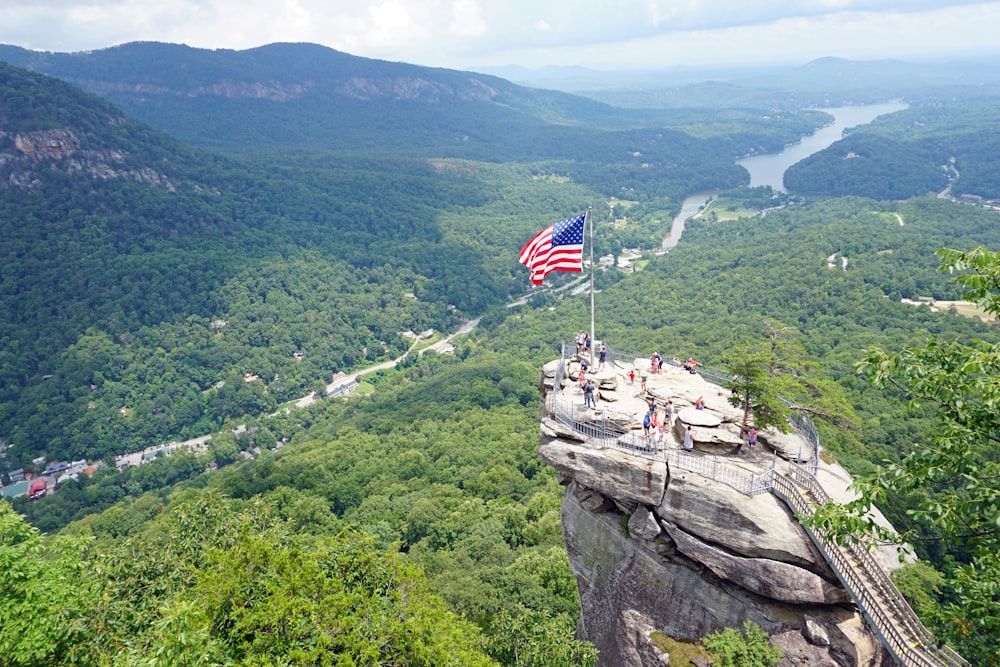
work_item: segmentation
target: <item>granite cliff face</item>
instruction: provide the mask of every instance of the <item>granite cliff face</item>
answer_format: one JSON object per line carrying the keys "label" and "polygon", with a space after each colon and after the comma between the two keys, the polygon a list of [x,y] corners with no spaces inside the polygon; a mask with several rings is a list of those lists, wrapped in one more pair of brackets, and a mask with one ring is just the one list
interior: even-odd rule
{"label": "granite cliff face", "polygon": [[166,176],[148,167],[136,168],[127,164],[126,154],[116,149],[88,149],[71,128],[55,128],[46,130],[23,132],[7,132],[0,128],[0,187],[9,187],[30,190],[40,185],[46,174],[56,171],[68,174],[80,174],[104,180],[123,179],[135,181],[174,192],[175,187]]}
{"label": "granite cliff face", "polygon": [[[740,627],[747,618],[762,627],[784,651],[783,665],[877,666],[891,664],[891,660],[816,547],[782,501],[768,492],[751,496],[707,477],[671,464],[671,457],[707,455],[679,452],[673,442],[674,454],[655,456],[602,446],[552,417],[549,409],[542,419],[539,458],[558,470],[566,490],[561,511],[564,539],[578,584],[582,608],[578,636],[594,643],[600,651],[600,665],[668,665],[649,637],[654,630],[681,640],[693,641],[721,628]],[[620,420],[631,411],[618,400],[607,406]],[[564,393],[574,398],[575,387],[568,381]],[[704,433],[701,440],[710,448],[715,439]],[[675,392],[678,405],[685,406],[684,392]],[[604,376],[603,385],[609,388],[617,380]],[[551,389],[551,374],[542,381]],[[720,428],[727,417],[719,414]]]}
{"label": "granite cliff face", "polygon": [[498,94],[497,90],[480,79],[471,76],[460,85],[453,85],[419,76],[350,76],[320,81],[310,79],[293,82],[271,80],[249,81],[222,79],[210,84],[176,87],[147,83],[129,83],[91,79],[72,79],[75,83],[85,90],[103,96],[119,93],[127,93],[147,98],[160,95],[186,98],[215,97],[237,100],[243,99],[264,100],[282,103],[297,99],[310,92],[326,90],[340,96],[366,101],[380,99],[437,103],[450,96],[463,101],[490,101]]}

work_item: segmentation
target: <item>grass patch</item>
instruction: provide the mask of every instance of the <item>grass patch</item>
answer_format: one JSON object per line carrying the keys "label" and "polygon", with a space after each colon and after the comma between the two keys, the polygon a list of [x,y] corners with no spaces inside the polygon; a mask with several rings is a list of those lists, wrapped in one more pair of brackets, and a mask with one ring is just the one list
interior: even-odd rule
{"label": "grass patch", "polygon": [[411,353],[417,353],[432,346],[446,337],[446,335],[439,331],[435,330],[433,334],[428,338],[420,339],[412,348]]}
{"label": "grass patch", "polygon": [[554,174],[540,174],[532,176],[532,180],[537,181],[557,183],[566,183],[570,182],[570,177]]}
{"label": "grass patch", "polygon": [[375,386],[368,382],[361,382],[353,389],[351,391],[352,394],[363,395],[368,395],[372,394],[375,390]]}
{"label": "grass patch", "polygon": [[901,215],[895,212],[875,211],[871,211],[879,217],[881,221],[887,224],[895,226],[905,226],[905,222]]}
{"label": "grass patch", "polygon": [[700,643],[691,643],[678,641],[665,634],[654,631],[649,638],[660,651],[669,655],[669,667],[690,667],[694,658],[700,657],[709,660],[709,655]]}
{"label": "grass patch", "polygon": [[698,218],[709,222],[722,221],[733,221],[750,218],[760,214],[756,209],[749,209],[744,207],[741,200],[721,197],[710,202],[698,215]]}
{"label": "grass patch", "polygon": [[985,322],[992,322],[996,320],[996,317],[986,312],[975,304],[967,301],[935,301],[935,307],[942,311],[949,311],[953,308],[956,313],[967,317],[978,317]]}

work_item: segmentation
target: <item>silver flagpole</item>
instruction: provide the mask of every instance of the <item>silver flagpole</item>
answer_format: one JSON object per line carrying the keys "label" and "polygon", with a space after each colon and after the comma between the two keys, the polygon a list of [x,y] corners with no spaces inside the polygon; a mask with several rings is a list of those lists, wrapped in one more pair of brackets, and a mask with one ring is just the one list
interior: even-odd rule
{"label": "silver flagpole", "polygon": [[590,367],[594,369],[594,348],[596,347],[595,324],[595,277],[594,254],[594,243],[593,220],[591,212],[591,207],[588,206],[585,217],[589,219],[590,223],[590,326],[590,339],[591,343],[590,352]]}

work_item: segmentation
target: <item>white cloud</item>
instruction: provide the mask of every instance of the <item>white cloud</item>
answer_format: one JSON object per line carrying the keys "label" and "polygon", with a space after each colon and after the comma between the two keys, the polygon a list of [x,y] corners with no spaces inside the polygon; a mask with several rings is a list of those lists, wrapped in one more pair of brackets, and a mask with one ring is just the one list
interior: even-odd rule
{"label": "white cloud", "polygon": [[455,0],[453,7],[453,19],[449,27],[449,33],[461,37],[477,37],[486,33],[486,27],[480,7],[475,0]]}
{"label": "white cloud", "polygon": [[1000,0],[744,0],[422,0],[43,0],[5,0],[0,7],[0,42],[38,49],[68,51],[100,48],[137,39],[176,42],[204,48],[248,48],[278,41],[316,42],[358,55],[442,66],[575,64],[608,68],[792,58],[803,60],[824,55],[871,57],[998,48],[995,33],[1000,23]]}

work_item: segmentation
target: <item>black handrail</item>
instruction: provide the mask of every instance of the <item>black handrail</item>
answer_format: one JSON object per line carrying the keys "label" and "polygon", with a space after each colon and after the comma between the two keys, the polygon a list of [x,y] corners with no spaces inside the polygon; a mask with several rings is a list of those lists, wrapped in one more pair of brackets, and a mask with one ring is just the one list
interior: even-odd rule
{"label": "black handrail", "polygon": [[599,440],[601,444],[666,460],[670,466],[687,469],[728,485],[748,495],[769,491],[786,503],[848,592],[873,631],[893,657],[904,667],[970,667],[968,662],[947,645],[940,644],[919,620],[883,567],[866,548],[851,536],[839,543],[801,522],[801,517],[812,515],[816,507],[831,501],[814,474],[795,464],[788,476],[778,473],[773,458],[771,468],[760,477],[719,459],[675,449],[662,452],[652,450],[644,437],[635,435],[609,423],[605,418],[580,420],[570,398],[559,396],[568,350],[564,344],[562,362],[557,369],[554,390],[547,398],[543,407],[550,415],[590,440]]}
{"label": "black handrail", "polygon": [[[840,545],[804,524],[805,530],[850,594],[873,630],[899,663],[905,667],[968,667],[969,663],[948,646],[940,644],[918,619],[883,567],[866,548],[851,537]],[[813,475],[796,465],[790,476],[774,475],[772,492],[786,503],[797,517],[812,515],[816,506],[827,503],[830,499]],[[806,500],[803,489],[812,499]]]}

